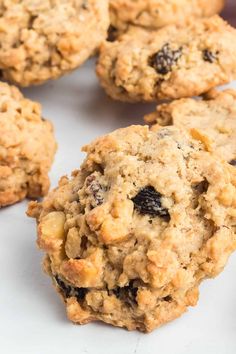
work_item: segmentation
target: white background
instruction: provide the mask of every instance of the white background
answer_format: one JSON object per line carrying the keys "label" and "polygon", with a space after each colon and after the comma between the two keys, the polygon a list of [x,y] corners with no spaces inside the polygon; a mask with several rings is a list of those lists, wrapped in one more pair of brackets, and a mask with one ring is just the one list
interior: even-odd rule
{"label": "white background", "polygon": [[[179,319],[149,334],[128,331],[97,323],[80,326],[73,325],[67,320],[63,303],[55,292],[48,277],[41,270],[42,253],[38,251],[35,244],[36,236],[35,222],[24,215],[28,202],[24,202],[0,210],[0,353],[5,354],[59,354],[63,353],[84,354],[156,354],[236,354],[236,254],[232,256],[224,272],[217,279],[204,282],[201,287],[201,294],[198,306],[191,309]],[[23,90],[26,96],[43,104],[43,116],[53,121],[59,147],[51,173],[52,186],[56,186],[59,177],[79,167],[84,157],[80,150],[83,145],[100,135],[118,128],[132,124],[142,123],[142,116],[153,109],[155,105],[131,105],[111,101],[100,88],[94,73],[94,61],[90,61],[74,73],[57,81],[48,83],[44,86]],[[230,86],[236,88],[236,83]]]}

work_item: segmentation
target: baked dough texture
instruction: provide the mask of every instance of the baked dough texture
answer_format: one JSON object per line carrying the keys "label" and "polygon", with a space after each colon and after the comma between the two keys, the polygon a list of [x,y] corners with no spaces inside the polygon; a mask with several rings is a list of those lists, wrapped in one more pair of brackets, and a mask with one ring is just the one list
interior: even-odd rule
{"label": "baked dough texture", "polygon": [[156,111],[145,116],[145,121],[151,124],[154,131],[157,130],[162,126],[173,125],[178,127],[178,128],[187,130],[190,134],[199,139],[203,142],[207,150],[217,154],[228,162],[236,165],[236,90],[229,89],[222,92],[215,90],[210,91],[203,97],[197,100],[192,98],[176,100],[166,104],[162,104],[156,107]]}
{"label": "baked dough texture", "polygon": [[22,86],[26,86],[40,84],[50,79],[55,79],[77,68],[87,59],[92,55],[106,37],[109,24],[108,0],[25,0],[0,0],[0,68],[3,78]]}
{"label": "baked dough texture", "polygon": [[75,323],[82,324],[97,320],[132,330],[136,329],[146,332],[176,318],[186,311],[188,306],[194,306],[198,301],[198,286],[204,279],[214,277],[222,271],[229,256],[236,247],[235,223],[236,219],[236,171],[235,167],[223,161],[206,150],[202,142],[193,139],[176,127],[161,128],[155,133],[146,126],[132,126],[104,136],[84,147],[87,156],[79,171],[74,171],[71,178],[62,177],[57,188],[48,195],[42,203],[30,202],[28,214],[36,218],[38,226],[38,245],[46,253],[44,268],[51,278],[55,287],[65,302],[69,319]]}
{"label": "baked dough texture", "polygon": [[48,173],[54,158],[56,147],[52,124],[41,117],[41,106],[37,103],[25,98],[16,87],[4,83],[0,83],[0,207],[12,204],[18,202],[26,197],[35,198],[43,196],[47,193],[49,186],[49,182]]}
{"label": "baked dough texture", "polygon": [[196,96],[206,92],[215,87],[229,82],[236,77],[236,29],[233,28],[217,15],[209,18],[196,20],[187,26],[171,25],[159,30],[151,31],[135,27],[131,27],[128,32],[120,37],[114,42],[106,42],[102,45],[97,66],[97,74],[101,83],[108,95],[117,100],[134,102],[141,101],[154,101],[160,99],[173,99]]}
{"label": "baked dough texture", "polygon": [[133,25],[151,29],[157,29],[170,24],[179,23],[184,23],[192,19],[193,21],[197,18],[202,17],[209,17],[220,12],[223,8],[225,4],[225,0],[150,0],[109,0],[110,7],[111,25],[120,32],[126,31],[129,25]]}

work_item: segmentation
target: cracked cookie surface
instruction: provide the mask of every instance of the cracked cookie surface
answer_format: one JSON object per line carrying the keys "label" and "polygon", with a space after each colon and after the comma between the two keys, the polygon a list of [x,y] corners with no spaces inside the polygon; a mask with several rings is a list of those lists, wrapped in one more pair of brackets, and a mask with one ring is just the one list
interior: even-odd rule
{"label": "cracked cookie surface", "polygon": [[154,101],[158,99],[171,99],[196,96],[205,92],[218,85],[226,83],[236,76],[236,30],[216,15],[210,18],[197,20],[185,27],[172,25],[156,31],[149,31],[139,28],[133,27],[113,43],[107,42],[102,45],[97,67],[97,74],[101,83],[108,95],[115,99],[123,101]]}
{"label": "cracked cookie surface", "polygon": [[41,106],[37,103],[25,98],[16,87],[4,83],[0,83],[0,207],[12,204],[18,202],[26,197],[35,198],[43,196],[47,193],[49,186],[49,182],[48,173],[52,163],[56,149],[56,144],[51,123],[41,118]]}
{"label": "cracked cookie surface", "polygon": [[150,114],[145,116],[145,121],[152,124],[152,130],[158,130],[162,126],[174,125],[182,129],[188,130],[191,134],[199,139],[204,143],[207,150],[212,151],[230,163],[236,160],[236,90],[226,90],[222,92],[213,90],[208,93],[200,100],[190,98],[177,100],[170,103],[164,104],[157,106],[156,111]]}
{"label": "cracked cookie surface", "polygon": [[133,25],[151,29],[157,29],[170,24],[179,23],[183,23],[190,20],[190,18],[208,17],[218,13],[222,10],[225,2],[224,0],[211,0],[213,1],[205,0],[152,0],[109,0],[110,8],[111,23],[113,28],[120,32],[126,31],[129,25]]}
{"label": "cracked cookie surface", "polygon": [[22,86],[26,86],[43,83],[47,80],[57,78],[81,65],[88,57],[90,57],[100,44],[106,37],[107,29],[109,24],[108,9],[108,0],[102,0],[98,1],[92,0],[55,0],[51,1],[47,0],[23,0],[21,1],[9,0],[0,2],[0,69],[3,78]]}
{"label": "cracked cookie surface", "polygon": [[45,269],[52,279],[55,287],[65,302],[68,316],[73,322],[81,324],[97,320],[132,330],[149,331],[181,315],[188,307],[196,304],[198,297],[198,286],[203,279],[216,276],[224,267],[229,256],[236,246],[235,224],[236,218],[236,169],[205,151],[203,144],[174,127],[161,128],[158,132],[153,132],[146,126],[132,126],[101,137],[83,149],[88,154],[79,171],[75,171],[70,179],[64,176],[59,182],[59,186],[48,195],[42,203],[31,202],[27,214],[36,218],[38,226],[38,245],[46,254],[44,265]]}

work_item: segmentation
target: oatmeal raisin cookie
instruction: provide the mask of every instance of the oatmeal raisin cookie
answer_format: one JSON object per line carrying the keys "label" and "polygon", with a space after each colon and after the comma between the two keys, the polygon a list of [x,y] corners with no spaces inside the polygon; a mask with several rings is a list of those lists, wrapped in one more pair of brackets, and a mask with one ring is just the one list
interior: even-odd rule
{"label": "oatmeal raisin cookie", "polygon": [[78,324],[83,324],[97,320],[132,330],[149,331],[176,318],[186,311],[187,307],[197,304],[199,285],[204,279],[214,277],[223,270],[229,256],[236,247],[235,223],[236,219],[236,171],[234,167],[208,152],[200,141],[192,139],[184,132],[175,127],[160,128],[157,132],[150,131],[147,126],[133,126],[113,132],[84,147],[87,156],[79,171],[73,172],[71,179],[64,177],[60,180],[58,188],[52,191],[41,204],[32,202],[29,207],[28,214],[36,218],[38,225],[38,245],[46,254],[44,266],[65,303],[69,319]]}

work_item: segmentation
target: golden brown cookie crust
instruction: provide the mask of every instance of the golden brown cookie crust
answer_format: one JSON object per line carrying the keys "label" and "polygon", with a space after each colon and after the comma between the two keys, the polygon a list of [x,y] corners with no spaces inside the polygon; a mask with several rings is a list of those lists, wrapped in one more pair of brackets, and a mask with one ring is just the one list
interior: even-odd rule
{"label": "golden brown cookie crust", "polygon": [[47,0],[25,0],[21,1],[9,0],[0,3],[0,25],[1,29],[0,38],[0,68],[3,78],[22,86],[26,86],[40,84],[50,79],[55,79],[73,70],[82,64],[86,59],[90,57],[100,44],[106,37],[107,29],[109,24],[108,9],[108,0],[55,0],[51,1]]}
{"label": "golden brown cookie crust", "polygon": [[135,27],[132,28],[115,42],[103,44],[97,66],[97,73],[101,83],[108,95],[117,100],[126,101],[154,101],[158,99],[172,99],[196,96],[205,92],[218,85],[226,83],[235,77],[236,73],[236,30],[216,15],[211,18],[196,20],[186,27],[181,27],[173,25],[164,28],[158,31],[149,31]]}
{"label": "golden brown cookie crust", "polygon": [[0,207],[15,203],[27,197],[34,198],[43,196],[47,193],[49,186],[49,182],[48,173],[52,163],[56,149],[56,144],[51,123],[41,118],[41,106],[37,103],[24,98],[18,89],[5,83],[0,83]]}
{"label": "golden brown cookie crust", "polygon": [[170,1],[162,0],[110,0],[110,13],[112,26],[120,32],[123,32],[131,25],[139,26],[151,29],[157,29],[171,24],[188,22],[191,18],[193,19],[201,17],[209,17],[220,12],[223,8],[225,1],[223,0],[177,0],[168,0]]}
{"label": "golden brown cookie crust", "polygon": [[234,161],[236,165],[236,90],[229,89],[222,92],[215,90],[209,92],[200,100],[190,98],[177,100],[170,103],[164,104],[157,106],[156,111],[145,116],[145,121],[151,124],[153,130],[158,130],[161,126],[174,125],[182,129],[186,129],[191,134],[201,140],[205,145],[207,150],[212,151],[217,154],[223,159],[229,162]]}
{"label": "golden brown cookie crust", "polygon": [[71,179],[64,177],[60,180],[58,188],[52,191],[41,204],[34,203],[29,204],[28,214],[36,218],[38,225],[38,245],[46,253],[44,268],[52,278],[55,287],[65,301],[68,316],[73,322],[82,324],[95,320],[99,320],[131,330],[149,331],[181,315],[188,307],[196,305],[198,297],[198,286],[203,279],[216,276],[224,267],[229,256],[236,247],[235,221],[236,217],[236,169],[207,152],[203,144],[174,127],[163,128],[156,132],[150,131],[147,126],[132,126],[114,132],[98,139],[84,148],[87,156],[80,170],[73,173]]}

